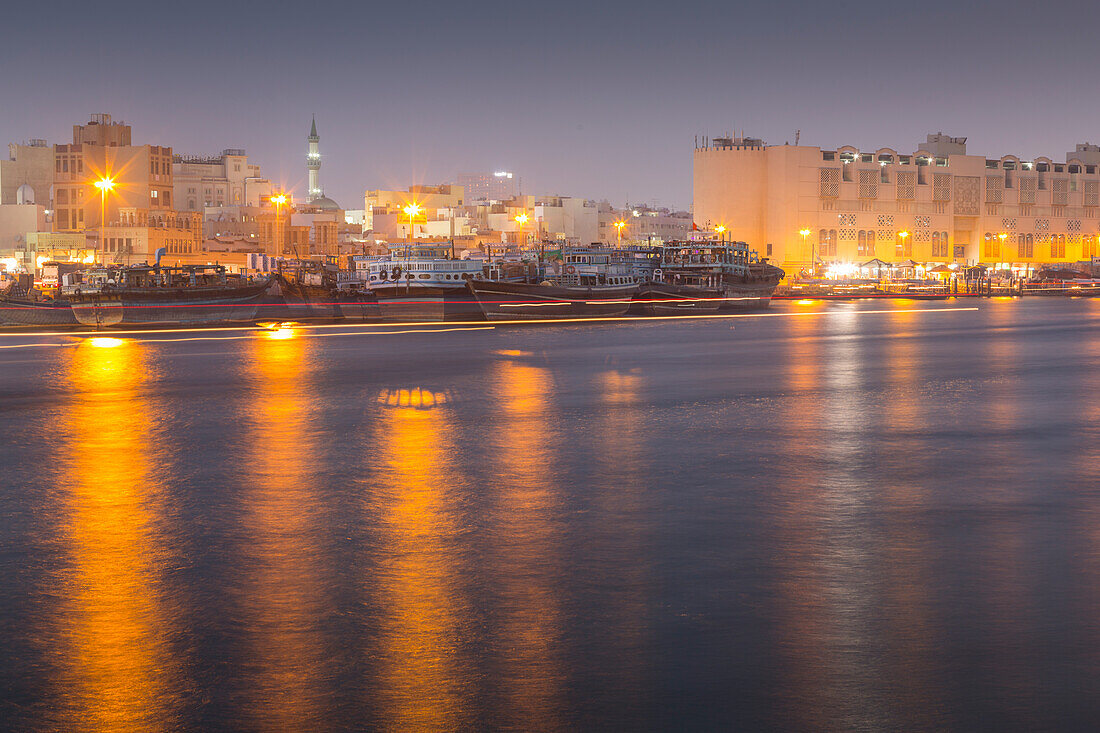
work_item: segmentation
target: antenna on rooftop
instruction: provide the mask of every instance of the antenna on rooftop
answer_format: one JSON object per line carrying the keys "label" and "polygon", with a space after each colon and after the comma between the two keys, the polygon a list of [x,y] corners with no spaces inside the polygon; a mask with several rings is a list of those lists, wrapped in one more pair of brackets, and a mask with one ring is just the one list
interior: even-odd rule
{"label": "antenna on rooftop", "polygon": [[800,133],[800,129],[796,130],[795,141],[794,145],[797,146],[799,145]]}

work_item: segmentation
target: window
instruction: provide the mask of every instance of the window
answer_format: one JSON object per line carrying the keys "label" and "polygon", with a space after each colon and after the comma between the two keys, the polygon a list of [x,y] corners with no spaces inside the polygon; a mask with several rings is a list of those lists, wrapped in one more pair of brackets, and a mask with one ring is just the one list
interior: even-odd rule
{"label": "window", "polygon": [[1060,235],[1051,235],[1051,258],[1065,258],[1065,234]]}
{"label": "window", "polygon": [[947,232],[932,232],[932,256],[946,258],[947,256],[948,243]]}
{"label": "window", "polygon": [[911,257],[912,253],[912,236],[909,234],[903,237],[901,231],[895,234],[895,256],[900,257]]}
{"label": "window", "polygon": [[948,163],[948,159],[943,157],[938,157],[934,160],[937,167],[947,167]]}
{"label": "window", "polygon": [[874,161],[874,155],[867,153],[860,155],[861,162],[866,163],[870,163]]}
{"label": "window", "polygon": [[835,161],[835,151],[822,151],[822,161]]}
{"label": "window", "polygon": [[904,165],[911,165],[911,156],[900,155],[898,159],[899,164]]}
{"label": "window", "polygon": [[837,232],[835,229],[831,230],[822,229],[819,231],[818,252],[819,256],[824,257],[832,257],[836,256],[837,238]]}
{"label": "window", "polygon": [[858,234],[857,245],[857,252],[859,256],[873,256],[875,253],[875,230],[860,230]]}
{"label": "window", "polygon": [[988,169],[995,169],[999,168],[1000,163],[996,160],[988,160],[988,158],[985,162],[985,167]]}

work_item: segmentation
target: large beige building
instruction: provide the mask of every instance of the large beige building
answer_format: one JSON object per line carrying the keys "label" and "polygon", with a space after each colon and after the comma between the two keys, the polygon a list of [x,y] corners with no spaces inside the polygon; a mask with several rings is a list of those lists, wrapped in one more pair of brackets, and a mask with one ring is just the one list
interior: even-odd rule
{"label": "large beige building", "polygon": [[175,205],[179,210],[203,211],[205,207],[248,206],[259,206],[261,199],[270,196],[272,192],[271,182],[261,176],[260,166],[248,162],[246,151],[242,149],[226,149],[218,156],[191,156],[175,155],[173,161],[173,177]]}
{"label": "large beige building", "polygon": [[9,160],[0,160],[0,204],[26,204],[35,203],[50,208],[51,202],[51,190],[53,185],[54,155],[53,149],[44,139],[33,139],[29,145],[9,144]]}
{"label": "large beige building", "polygon": [[115,180],[115,187],[106,198],[106,218],[108,223],[117,222],[119,209],[134,208],[166,213],[173,208],[172,148],[153,145],[131,146],[130,126],[119,122],[113,122],[109,114],[95,114],[87,125],[74,125],[73,144],[54,146],[54,206],[53,227],[56,232],[73,232],[100,227],[101,198],[93,182],[103,176]]}
{"label": "large beige building", "polygon": [[1044,157],[1026,160],[1012,154],[996,158],[966,154],[966,139],[934,134],[910,153],[887,148],[870,151],[848,146],[832,149],[793,145],[766,145],[754,138],[717,138],[703,141],[694,151],[694,220],[701,227],[712,231],[721,224],[732,239],[742,240],[792,273],[815,261],[839,268],[877,258],[889,262],[981,264],[1022,269],[1048,262],[1071,262],[1097,257],[1100,228],[1100,146],[1081,144],[1061,162]]}

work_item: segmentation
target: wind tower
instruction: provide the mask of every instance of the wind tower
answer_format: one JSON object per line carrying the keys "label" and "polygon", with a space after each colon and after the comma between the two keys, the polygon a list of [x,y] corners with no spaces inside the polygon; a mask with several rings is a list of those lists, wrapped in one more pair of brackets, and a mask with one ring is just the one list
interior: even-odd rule
{"label": "wind tower", "polygon": [[319,172],[321,165],[321,158],[319,150],[319,137],[314,116],[312,122],[311,130],[308,139],[307,165],[308,173],[308,200],[311,202],[323,196],[323,191],[319,183]]}

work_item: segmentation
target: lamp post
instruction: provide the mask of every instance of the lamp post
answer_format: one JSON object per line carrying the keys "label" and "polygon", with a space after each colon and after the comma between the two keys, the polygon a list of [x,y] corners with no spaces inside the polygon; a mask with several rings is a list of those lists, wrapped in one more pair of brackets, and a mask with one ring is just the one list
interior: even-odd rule
{"label": "lamp post", "polygon": [[617,229],[617,241],[619,246],[621,247],[622,235],[622,231],[626,224],[624,220],[621,219],[614,222],[613,226]]}
{"label": "lamp post", "polygon": [[715,227],[715,232],[718,234],[720,243],[724,242],[724,234],[728,228],[720,224]]}
{"label": "lamp post", "polygon": [[282,193],[271,196],[270,200],[275,206],[276,213],[275,228],[273,235],[273,242],[276,251],[273,253],[277,256],[283,254],[283,249],[282,245],[279,241],[280,219],[280,212],[281,206],[285,204],[287,200],[287,196]]}
{"label": "lamp post", "polygon": [[518,239],[521,247],[525,244],[523,229],[525,224],[530,220],[526,212],[521,212],[514,217],[514,221],[516,221],[519,226],[519,235]]}
{"label": "lamp post", "polygon": [[902,256],[906,256],[905,247],[907,239],[909,236],[909,231],[902,231],[897,234],[902,239]]}
{"label": "lamp post", "polygon": [[414,202],[407,205],[403,210],[409,217],[410,228],[409,229],[409,243],[411,244],[414,238],[413,234],[414,218],[422,211],[422,207],[417,203]]}
{"label": "lamp post", "polygon": [[1000,242],[998,250],[998,263],[1003,262],[1004,243],[1007,238],[1007,233],[1002,232],[997,235]]}
{"label": "lamp post", "polygon": [[98,259],[98,249],[101,244],[105,251],[105,238],[106,216],[105,212],[106,206],[106,199],[108,195],[115,187],[115,180],[106,176],[95,181],[93,185],[100,191],[101,205],[100,232],[98,245],[93,260]]}
{"label": "lamp post", "polygon": [[[813,245],[811,245],[811,266],[810,273],[812,278],[816,272],[816,259]],[[811,230],[807,228],[803,228],[799,232],[803,240],[803,252],[805,249],[805,245],[810,234],[811,234]]]}

